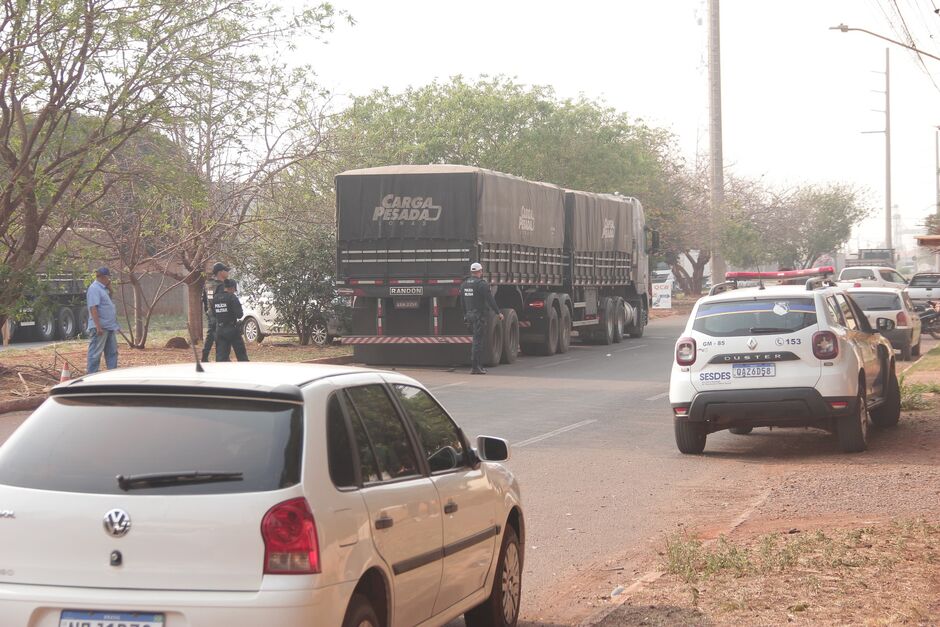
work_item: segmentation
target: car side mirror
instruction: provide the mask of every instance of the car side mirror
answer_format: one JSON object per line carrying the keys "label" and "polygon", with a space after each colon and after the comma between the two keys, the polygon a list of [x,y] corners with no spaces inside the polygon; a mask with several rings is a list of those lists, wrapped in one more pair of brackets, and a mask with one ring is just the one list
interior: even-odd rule
{"label": "car side mirror", "polygon": [[894,330],[896,327],[896,323],[888,318],[877,318],[877,330],[882,333]]}
{"label": "car side mirror", "polygon": [[487,436],[478,436],[477,441],[477,454],[482,461],[495,462],[501,462],[508,461],[510,457],[510,447],[506,440],[499,438]]}

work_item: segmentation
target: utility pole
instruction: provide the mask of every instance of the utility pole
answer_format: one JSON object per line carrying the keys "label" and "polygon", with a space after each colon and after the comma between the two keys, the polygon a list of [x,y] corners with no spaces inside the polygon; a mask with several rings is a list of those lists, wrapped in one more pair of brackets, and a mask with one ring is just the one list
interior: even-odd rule
{"label": "utility pole", "polygon": [[[940,126],[935,127],[935,128],[935,173],[936,195],[936,219],[940,225]],[[940,252],[935,255],[935,269],[940,272]]]}
{"label": "utility pole", "polygon": [[885,232],[886,248],[893,249],[892,236],[892,227],[891,176],[891,166],[890,115],[890,76],[889,59],[890,49],[886,47],[885,88],[885,96],[886,100],[885,109],[885,148],[886,152],[885,171],[886,180],[885,203],[886,210],[885,223]]}
{"label": "utility pole", "polygon": [[709,0],[709,35],[708,72],[709,76],[710,160],[710,195],[711,199],[710,216],[712,238],[711,281],[713,285],[723,281],[726,267],[718,249],[717,233],[723,200],[723,167],[720,56],[719,0]]}

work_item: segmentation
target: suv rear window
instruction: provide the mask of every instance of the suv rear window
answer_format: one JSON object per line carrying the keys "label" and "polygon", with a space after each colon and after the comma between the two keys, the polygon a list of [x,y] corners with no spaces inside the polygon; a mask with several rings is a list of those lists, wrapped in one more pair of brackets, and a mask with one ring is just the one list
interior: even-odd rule
{"label": "suv rear window", "polygon": [[869,279],[874,280],[875,276],[872,270],[868,269],[844,269],[839,279],[841,280]]}
{"label": "suv rear window", "polygon": [[933,274],[935,275],[915,275],[911,280],[909,286],[912,287],[940,287],[940,275]]}
{"label": "suv rear window", "polygon": [[[0,484],[45,490],[99,494],[160,495],[193,494],[220,494],[271,491],[299,483],[303,438],[303,420],[301,407],[280,402],[177,396],[99,396],[78,398],[52,397],[35,412],[0,451]],[[241,479],[214,482],[135,486],[126,493],[119,488],[116,476],[168,473],[180,473],[188,471],[242,473]]]}
{"label": "suv rear window", "polygon": [[817,320],[815,303],[813,298],[779,298],[775,299],[757,299],[739,300],[705,303],[699,306],[693,326],[694,330],[711,336],[722,337],[763,334],[777,334],[794,332],[816,324]]}
{"label": "suv rear window", "polygon": [[894,294],[856,292],[852,291],[851,295],[853,299],[860,306],[863,311],[889,311],[902,309],[899,296]]}

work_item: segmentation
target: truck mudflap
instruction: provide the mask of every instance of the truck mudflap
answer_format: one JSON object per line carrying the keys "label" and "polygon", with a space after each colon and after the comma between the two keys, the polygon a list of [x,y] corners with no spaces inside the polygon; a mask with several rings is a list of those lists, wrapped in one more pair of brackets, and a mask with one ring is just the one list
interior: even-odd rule
{"label": "truck mudflap", "polygon": [[428,336],[402,336],[368,335],[354,335],[352,336],[345,336],[341,338],[343,344],[359,345],[368,344],[472,344],[472,335]]}

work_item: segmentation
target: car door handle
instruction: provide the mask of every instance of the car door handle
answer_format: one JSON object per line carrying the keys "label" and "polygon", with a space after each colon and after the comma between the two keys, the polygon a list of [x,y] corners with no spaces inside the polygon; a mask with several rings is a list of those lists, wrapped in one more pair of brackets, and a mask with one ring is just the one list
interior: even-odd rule
{"label": "car door handle", "polygon": [[394,520],[387,516],[383,515],[375,520],[375,529],[380,530],[391,528],[394,524]]}
{"label": "car door handle", "polygon": [[444,514],[452,514],[458,511],[459,507],[454,501],[450,501],[443,507]]}

